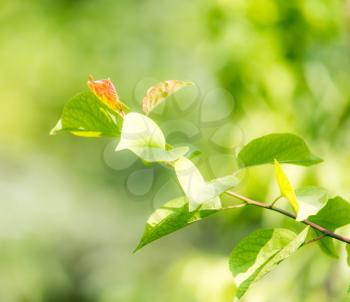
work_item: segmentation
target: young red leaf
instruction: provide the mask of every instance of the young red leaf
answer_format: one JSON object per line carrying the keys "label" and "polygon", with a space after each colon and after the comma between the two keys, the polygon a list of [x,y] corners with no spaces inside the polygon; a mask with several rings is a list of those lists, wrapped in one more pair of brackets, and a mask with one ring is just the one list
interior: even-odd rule
{"label": "young red leaf", "polygon": [[113,110],[118,112],[121,116],[124,116],[124,106],[122,102],[121,102],[116,90],[115,86],[113,84],[110,79],[94,80],[92,76],[90,74],[88,81],[88,86],[93,93],[106,105]]}

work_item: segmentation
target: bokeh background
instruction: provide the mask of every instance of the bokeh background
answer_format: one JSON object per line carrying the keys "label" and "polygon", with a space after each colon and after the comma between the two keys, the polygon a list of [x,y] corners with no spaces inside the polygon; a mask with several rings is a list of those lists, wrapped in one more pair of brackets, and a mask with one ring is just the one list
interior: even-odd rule
{"label": "bokeh background", "polygon": [[[155,208],[181,193],[173,175],[165,167],[145,165],[128,153],[116,154],[113,150],[117,140],[77,138],[67,134],[48,136],[56,122],[66,101],[77,92],[86,90],[87,75],[92,74],[97,78],[111,77],[122,99],[138,112],[143,94],[149,85],[164,79],[183,79],[195,82],[196,86],[178,93],[152,116],[162,126],[172,144],[187,143],[203,152],[198,158],[200,168],[207,178],[232,172],[235,168],[235,152],[252,138],[272,132],[292,132],[304,137],[315,153],[325,159],[325,163],[313,168],[286,167],[295,186],[320,185],[329,189],[331,196],[339,194],[350,201],[350,36],[350,5],[344,0],[204,0],[150,1],[76,0],[0,0],[0,203],[0,301],[9,302],[159,302],[224,302],[233,300],[234,288],[228,266],[228,255],[240,238],[260,227],[288,226],[298,231],[298,226],[286,218],[256,209],[243,209],[212,217],[156,242],[137,253],[132,253],[142,233],[145,220]],[[335,302],[344,301],[350,278],[343,249],[339,260],[328,257],[315,244],[304,248],[250,290],[244,301],[253,302]],[[278,193],[271,167],[249,169],[239,190],[251,197],[268,201]]]}

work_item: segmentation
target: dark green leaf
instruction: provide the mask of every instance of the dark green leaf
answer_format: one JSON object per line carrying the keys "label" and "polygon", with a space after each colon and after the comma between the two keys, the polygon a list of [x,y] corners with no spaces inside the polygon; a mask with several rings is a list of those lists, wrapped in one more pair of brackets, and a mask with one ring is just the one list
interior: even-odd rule
{"label": "dark green leaf", "polygon": [[241,168],[246,167],[265,164],[273,164],[275,159],[282,163],[307,166],[322,162],[322,159],[312,154],[303,140],[299,137],[293,134],[285,133],[279,133],[275,134],[270,134],[253,140],[241,149],[238,155],[238,161]]}

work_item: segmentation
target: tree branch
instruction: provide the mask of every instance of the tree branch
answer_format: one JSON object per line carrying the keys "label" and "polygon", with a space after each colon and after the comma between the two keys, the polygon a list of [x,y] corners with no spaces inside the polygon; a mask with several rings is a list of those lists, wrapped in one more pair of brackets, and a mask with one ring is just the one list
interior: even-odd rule
{"label": "tree branch", "polygon": [[[294,214],[279,208],[275,207],[274,208],[274,204],[268,204],[250,199],[235,192],[231,191],[226,191],[227,194],[245,202],[247,205],[251,205],[263,208],[277,212],[283,215],[293,219],[295,220],[296,219],[296,215]],[[337,240],[350,244],[350,238],[345,237],[337,234],[311,221],[307,219],[300,221],[300,222],[306,225],[308,225],[314,229],[320,232],[326,236],[331,237]]]}

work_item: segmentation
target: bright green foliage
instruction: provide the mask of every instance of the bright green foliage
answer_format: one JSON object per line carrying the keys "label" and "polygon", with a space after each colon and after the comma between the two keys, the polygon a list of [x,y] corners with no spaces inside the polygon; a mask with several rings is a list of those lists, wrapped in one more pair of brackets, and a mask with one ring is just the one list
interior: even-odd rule
{"label": "bright green foliage", "polygon": [[299,205],[299,209],[297,215],[297,220],[300,221],[307,219],[309,216],[314,215],[325,205],[328,199],[328,192],[324,188],[313,186],[309,186],[298,189],[295,191],[297,200]]}
{"label": "bright green foliage", "polygon": [[309,221],[310,220],[324,227],[333,231],[337,229],[350,223],[350,203],[339,196],[328,200],[325,206],[315,215],[309,217]]}
{"label": "bright green foliage", "polygon": [[182,188],[189,200],[189,210],[193,211],[202,205],[217,208],[217,209],[221,207],[221,204],[219,195],[230,188],[236,186],[239,182],[238,178],[234,175],[229,175],[221,178],[215,179],[209,182],[206,182],[200,172],[197,168],[192,161],[184,157],[182,157],[174,163],[175,172]]}
{"label": "bright green foliage", "polygon": [[60,120],[50,134],[56,134],[57,132],[66,131],[78,136],[91,137],[98,137],[102,136],[119,137],[122,121],[120,116],[111,110],[105,105],[91,92],[84,92],[73,97],[65,106]]}
{"label": "bright green foliage", "polygon": [[323,160],[312,154],[303,140],[299,137],[293,134],[285,133],[281,133],[279,134],[270,134],[253,140],[242,148],[238,155],[238,159],[240,167],[246,167],[265,164],[273,164],[275,159],[282,163],[307,166],[319,163]]}
{"label": "bright green foliage", "polygon": [[294,190],[287,176],[283,170],[281,166],[277,160],[275,160],[275,174],[277,181],[281,194],[281,196],[285,197],[289,202],[296,213],[298,213],[299,207],[298,201],[295,194]]}
{"label": "bright green foliage", "polygon": [[188,147],[183,147],[166,150],[166,141],[163,133],[156,123],[148,117],[138,113],[132,112],[125,116],[122,128],[121,139],[116,149],[118,151],[127,149],[133,152],[145,161],[150,162],[169,162],[177,159],[188,151]]}
{"label": "bright green foliage", "polygon": [[169,96],[173,94],[180,89],[187,86],[193,85],[192,83],[179,80],[166,80],[168,81],[163,81],[149,88],[142,102],[142,108],[144,113],[148,115],[151,111],[161,103]]}
{"label": "bright green foliage", "polygon": [[[324,207],[315,215],[309,217],[309,220],[322,226],[334,232],[338,228],[350,224],[350,205],[347,201],[340,197],[334,197],[336,198],[329,199]],[[324,238],[319,241],[319,245],[322,250],[327,254],[332,257],[337,257],[338,255],[332,238]]]}
{"label": "bright green foliage", "polygon": [[218,210],[206,208],[207,209],[199,209],[195,211],[191,212],[189,210],[188,201],[186,197],[181,197],[174,200],[169,201],[160,208],[155,211],[149,218],[146,225],[142,238],[136,250],[140,249],[151,242],[176,231],[192,223],[202,219],[219,211]]}
{"label": "bright green foliage", "polygon": [[246,292],[253,282],[256,282],[278,265],[279,263],[287,258],[295,252],[304,242],[308,232],[308,228],[306,228],[298,235],[291,231],[286,229],[265,229],[256,231],[245,238],[235,247],[230,256],[230,269],[234,276],[235,282],[237,286],[236,298],[241,298]]}
{"label": "bright green foliage", "polygon": [[[100,97],[101,101],[91,92],[82,93],[72,98],[64,108],[61,119],[51,133],[67,131],[80,136],[98,137],[102,136],[121,137],[116,151],[129,150],[146,162],[161,162],[174,169],[178,180],[185,196],[169,201],[153,213],[148,220],[142,237],[135,251],[156,240],[215,213],[235,207],[221,207],[221,194],[238,185],[240,181],[236,173],[212,180],[206,181],[197,167],[190,159],[185,157],[189,147],[174,148],[167,144],[163,132],[153,120],[146,116],[167,97],[181,88],[191,84],[183,81],[164,81],[150,88],[147,92],[142,105],[146,115],[135,112],[124,112],[124,108],[129,111],[126,105],[121,103],[113,85],[109,80],[91,81],[90,87]],[[302,139],[292,134],[270,134],[254,140],[247,144],[238,155],[239,167],[244,168],[257,165],[274,163],[277,182],[282,196],[286,198],[297,215],[296,220],[308,223],[307,219],[331,231],[350,223],[350,204],[340,197],[327,200],[327,190],[317,187],[305,187],[295,191],[280,163],[286,163],[307,166],[321,162],[321,159],[312,154]],[[230,266],[237,288],[236,298],[241,298],[252,284],[260,279],[301,247],[306,240],[309,226],[298,235],[287,229],[278,229],[259,230],[244,238],[234,249],[230,257]],[[337,253],[333,240],[329,236],[319,240],[320,248],[330,255],[336,257]],[[271,210],[272,206],[254,201],[236,194],[232,194],[246,203],[238,205],[252,204]],[[347,244],[348,260],[350,266],[350,248]],[[293,214],[284,213],[293,218]],[[321,235],[318,230],[314,234]]]}

